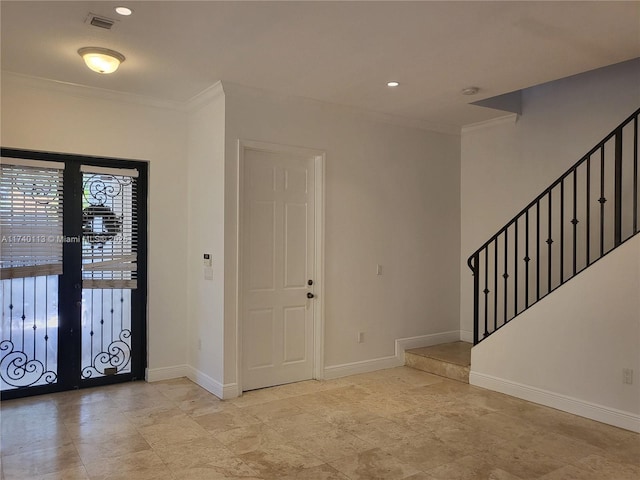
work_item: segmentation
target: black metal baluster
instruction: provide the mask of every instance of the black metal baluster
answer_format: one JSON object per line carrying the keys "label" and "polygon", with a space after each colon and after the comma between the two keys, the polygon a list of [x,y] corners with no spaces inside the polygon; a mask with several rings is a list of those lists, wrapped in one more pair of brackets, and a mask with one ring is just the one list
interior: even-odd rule
{"label": "black metal baluster", "polygon": [[515,228],[514,233],[515,237],[514,242],[514,304],[514,317],[518,315],[518,219],[516,219],[515,224]]}
{"label": "black metal baluster", "polygon": [[497,328],[497,315],[498,299],[497,295],[498,291],[498,236],[495,240],[494,251],[494,328],[494,332]]}
{"label": "black metal baluster", "polygon": [[633,232],[634,234],[638,232],[638,228],[637,224],[638,220],[638,155],[638,115],[634,119],[634,140],[633,163]]}
{"label": "black metal baluster", "polygon": [[[480,253],[476,252],[473,257],[473,266],[472,270],[474,278],[474,302],[473,307],[474,329],[474,345],[477,345],[479,342],[479,304],[478,306],[479,298],[479,254]],[[112,313],[113,311],[113,301],[112,303]],[[486,315],[485,317],[485,325],[486,323]]]}
{"label": "black metal baluster", "polygon": [[508,311],[508,257],[508,228],[506,228],[504,232],[505,239],[504,242],[504,272],[503,276],[504,282],[504,301],[503,324],[507,323]]}
{"label": "black metal baluster", "polygon": [[603,256],[604,252],[604,229],[605,213],[604,206],[606,199],[604,196],[605,162],[605,157],[604,144],[601,148],[601,157],[600,161],[601,165],[600,180],[600,196],[599,200],[600,206],[600,256]]}
{"label": "black metal baluster", "polygon": [[536,297],[536,301],[540,300],[540,201],[538,198],[536,205],[536,232],[537,236],[536,245],[536,291],[537,295]]}
{"label": "black metal baluster", "polygon": [[573,248],[572,263],[573,267],[572,271],[572,275],[575,276],[577,272],[577,225],[579,222],[577,218],[577,167],[573,172],[573,216],[572,220],[573,228]]}
{"label": "black metal baluster", "polygon": [[529,307],[529,264],[530,260],[529,253],[529,209],[527,209],[525,215],[525,237],[526,235],[525,244],[525,250],[526,250],[524,259],[525,263],[525,309]]}
{"label": "black metal baluster", "polygon": [[485,336],[489,335],[488,334],[488,296],[489,292],[488,287],[488,262],[489,250],[488,245],[485,248],[485,270],[484,283],[485,287],[483,291],[485,295],[484,314]]}
{"label": "black metal baluster", "polygon": [[560,273],[560,280],[559,285],[562,285],[564,282],[564,178],[562,178],[560,182]]}
{"label": "black metal baluster", "polygon": [[590,227],[591,223],[590,218],[590,213],[591,171],[591,156],[587,157],[586,170],[586,181],[587,185],[586,194],[586,260],[585,269],[590,265]]}
{"label": "black metal baluster", "polygon": [[615,200],[614,207],[614,248],[618,246],[622,243],[622,231],[623,227],[622,216],[622,138],[622,128],[620,127],[615,134],[615,146],[614,159],[615,163],[614,178],[614,196]]}
{"label": "black metal baluster", "polygon": [[552,291],[552,242],[553,244],[552,235],[552,190],[549,190],[548,198],[548,238],[546,242],[548,245],[548,289],[547,294]]}

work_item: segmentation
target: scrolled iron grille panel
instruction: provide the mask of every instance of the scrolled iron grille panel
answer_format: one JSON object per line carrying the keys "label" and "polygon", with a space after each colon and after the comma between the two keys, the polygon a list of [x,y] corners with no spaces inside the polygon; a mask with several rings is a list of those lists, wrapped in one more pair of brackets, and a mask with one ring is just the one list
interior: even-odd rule
{"label": "scrolled iron grille panel", "polygon": [[136,193],[137,179],[126,175],[83,173],[83,240],[82,245],[83,267],[83,288],[137,288],[137,210]]}
{"label": "scrolled iron grille panel", "polygon": [[57,295],[58,291],[58,277],[53,275],[2,280],[0,291],[0,304],[2,308],[2,331],[0,345],[0,378],[2,391],[57,383],[58,317]]}
{"label": "scrolled iron grille panel", "polygon": [[82,310],[82,369],[81,374],[83,379],[94,378],[106,375],[129,373],[131,369],[131,290],[125,289],[83,289]]}
{"label": "scrolled iron grille panel", "polygon": [[83,241],[82,246],[83,280],[81,325],[82,341],[81,378],[86,379],[131,372],[131,289],[137,288],[137,211],[136,196],[137,178],[125,175],[83,172]]}

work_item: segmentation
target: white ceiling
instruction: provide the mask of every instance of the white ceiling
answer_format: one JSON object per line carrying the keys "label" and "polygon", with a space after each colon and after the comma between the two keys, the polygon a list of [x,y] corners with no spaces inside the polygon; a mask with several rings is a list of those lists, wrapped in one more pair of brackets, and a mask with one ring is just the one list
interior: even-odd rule
{"label": "white ceiling", "polygon": [[[631,59],[640,56],[640,1],[611,2],[483,2],[309,2],[117,1],[38,2],[1,0],[1,69],[11,72],[181,102],[185,102],[218,80],[430,122],[458,126],[498,116],[499,112],[466,104],[475,101]],[[102,46],[122,52],[127,58],[117,73],[105,77],[87,70],[76,50],[84,46]],[[111,32],[91,26],[84,22],[90,12],[118,20]],[[112,8],[123,3],[134,9],[132,17],[119,17]],[[471,85],[480,87],[480,93],[473,97],[462,96],[459,91]],[[402,83],[396,90],[385,86],[389,79]]]}

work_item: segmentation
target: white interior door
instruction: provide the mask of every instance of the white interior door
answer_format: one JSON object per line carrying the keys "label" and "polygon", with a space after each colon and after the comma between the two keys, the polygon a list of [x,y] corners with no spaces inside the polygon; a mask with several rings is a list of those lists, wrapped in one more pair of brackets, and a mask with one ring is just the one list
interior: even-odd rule
{"label": "white interior door", "polygon": [[242,222],[242,281],[242,390],[248,390],[309,379],[313,377],[314,345],[314,267],[315,263],[314,200],[314,157],[245,148],[243,165]]}

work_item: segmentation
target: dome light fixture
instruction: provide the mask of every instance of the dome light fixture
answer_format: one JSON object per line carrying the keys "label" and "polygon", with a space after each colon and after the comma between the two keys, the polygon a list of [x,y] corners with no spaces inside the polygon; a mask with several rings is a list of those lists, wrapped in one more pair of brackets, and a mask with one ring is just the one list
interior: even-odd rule
{"label": "dome light fixture", "polygon": [[472,86],[470,87],[465,88],[460,92],[464,95],[476,95],[479,91],[480,90],[478,87]]}
{"label": "dome light fixture", "polygon": [[389,81],[387,84],[388,87],[395,87],[399,86],[399,82],[395,81]]}
{"label": "dome light fixture", "polygon": [[107,74],[115,72],[121,63],[125,61],[125,56],[116,51],[100,47],[83,47],[78,50],[78,54],[82,56],[88,68],[100,74]]}
{"label": "dome light fixture", "polygon": [[113,9],[118,13],[118,14],[124,16],[128,16],[132,15],[133,11],[133,10],[125,6],[118,6]]}

